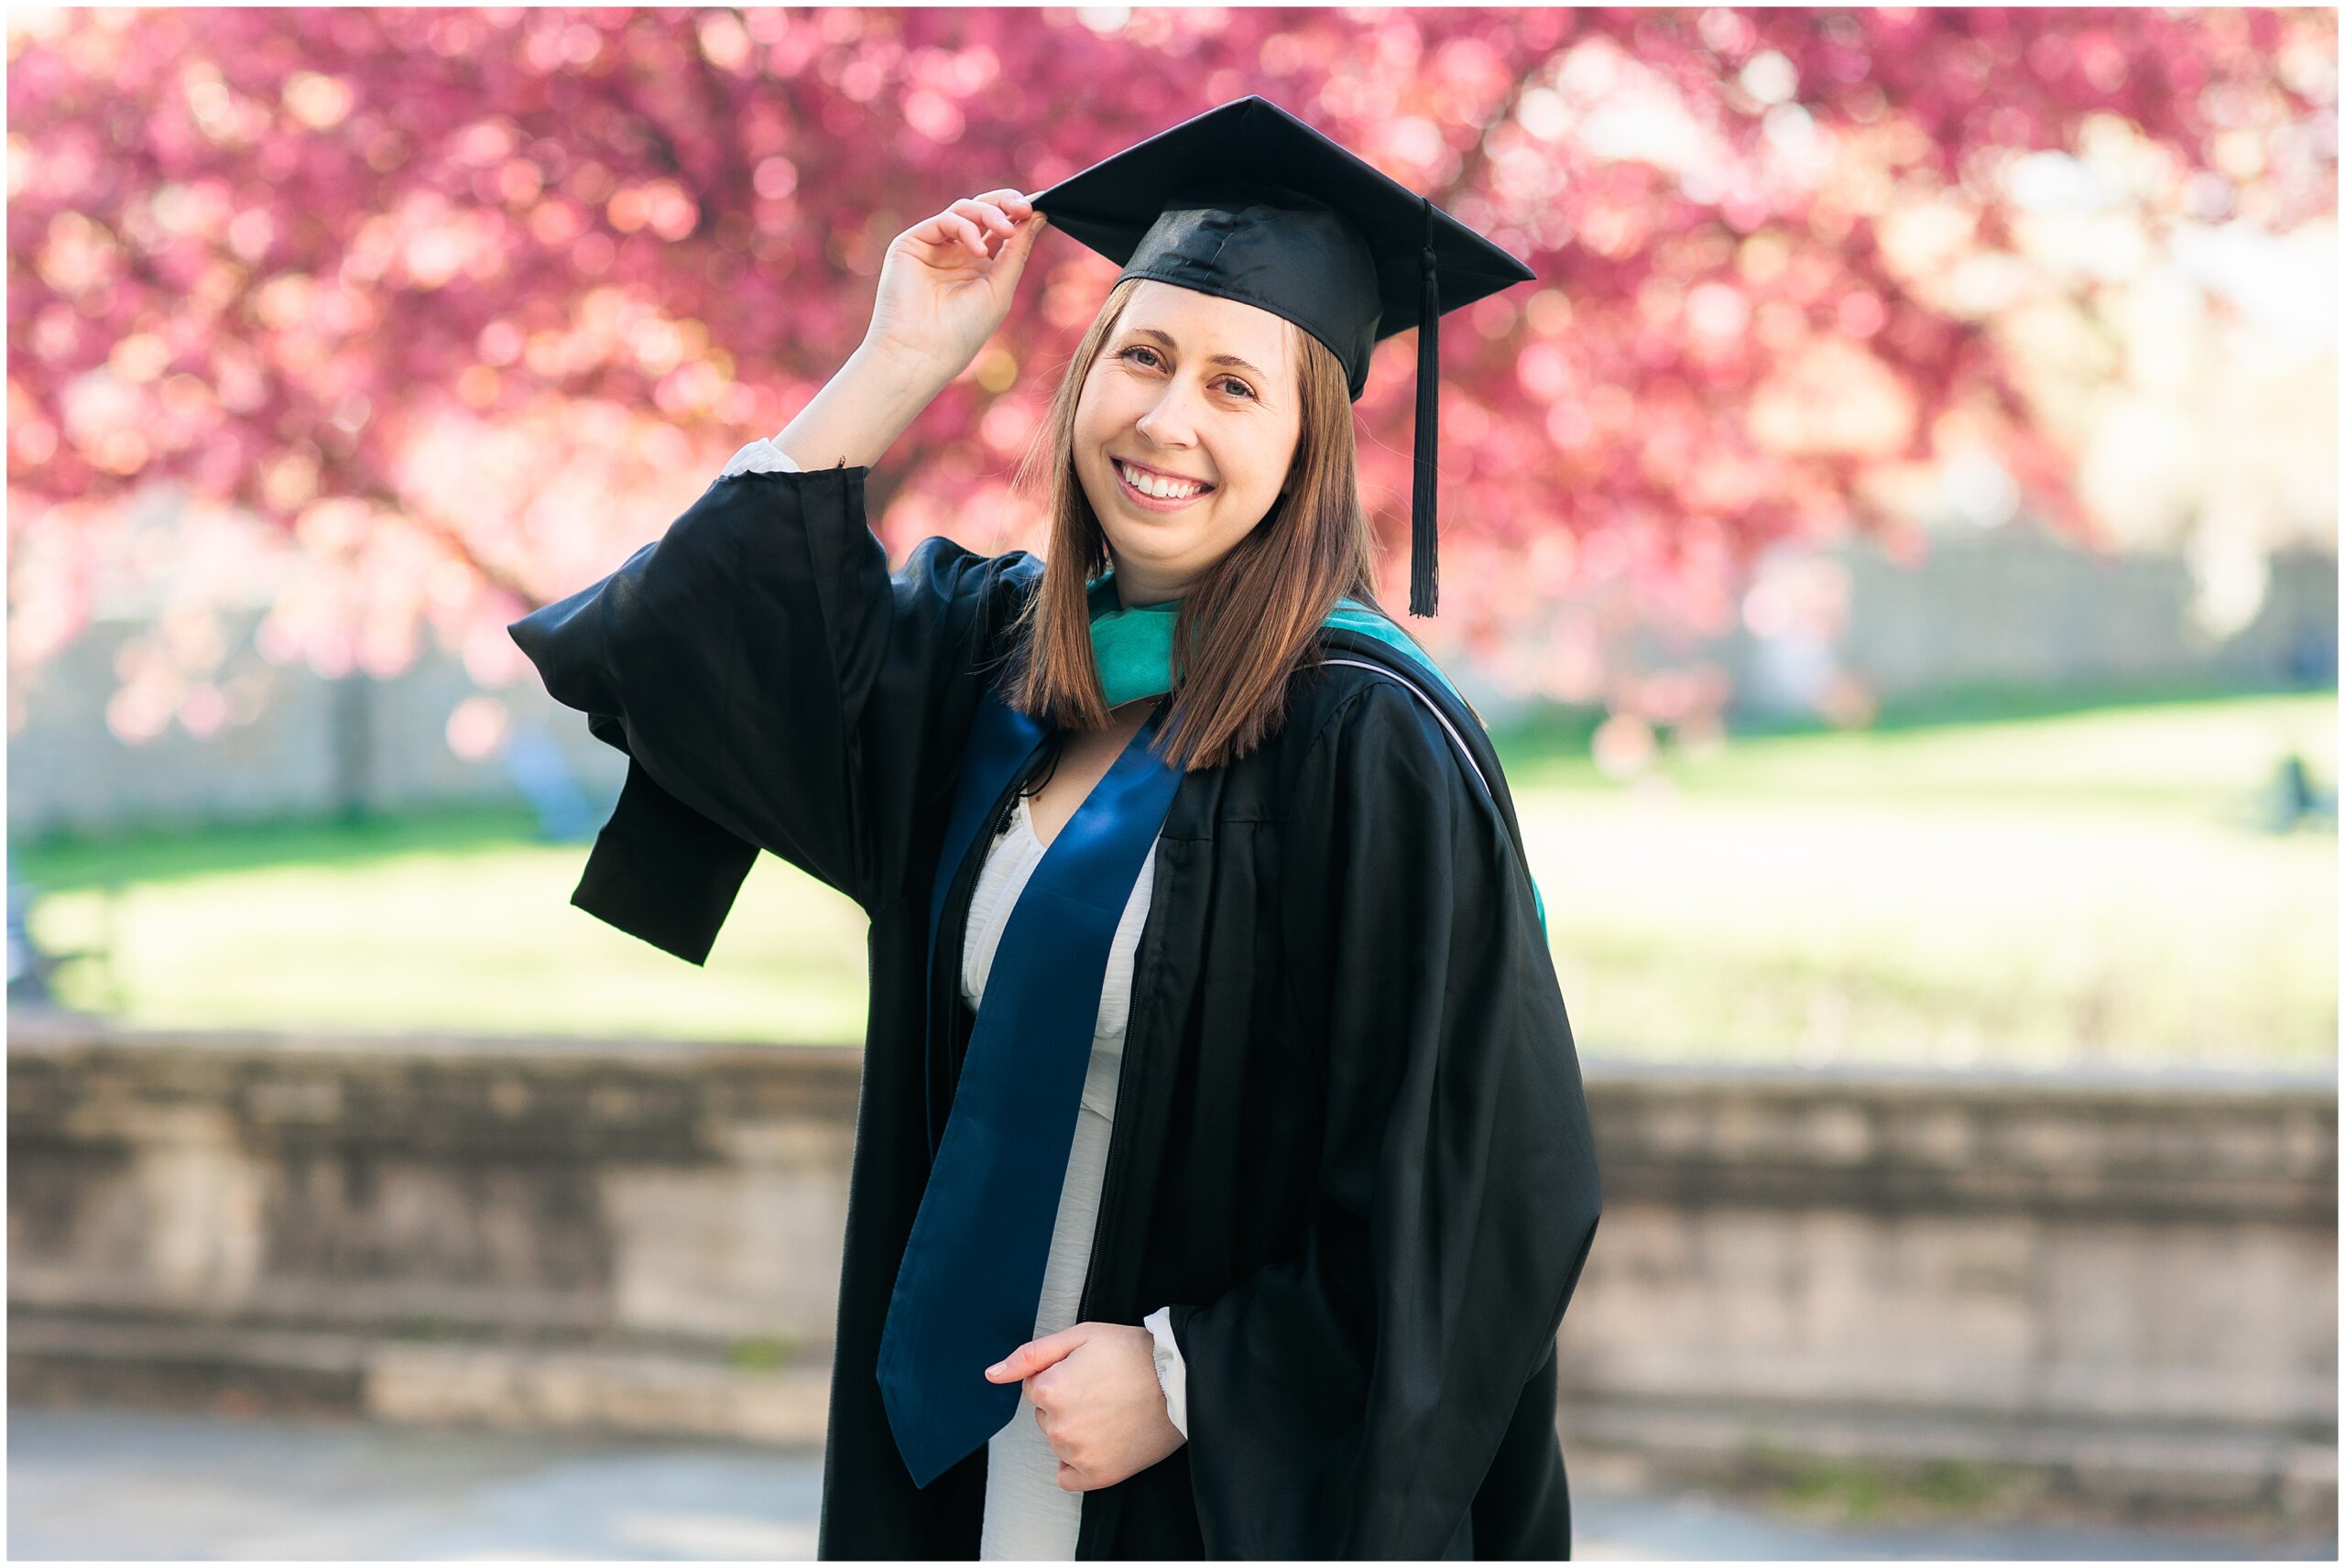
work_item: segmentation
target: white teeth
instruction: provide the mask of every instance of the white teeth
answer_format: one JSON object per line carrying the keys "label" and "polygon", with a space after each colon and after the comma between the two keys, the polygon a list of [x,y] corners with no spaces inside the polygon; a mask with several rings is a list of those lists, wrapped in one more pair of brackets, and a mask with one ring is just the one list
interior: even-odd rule
{"label": "white teeth", "polygon": [[1134,487],[1153,497],[1169,499],[1183,498],[1200,493],[1206,487],[1196,484],[1184,485],[1142,474],[1128,465],[1118,462],[1118,470]]}

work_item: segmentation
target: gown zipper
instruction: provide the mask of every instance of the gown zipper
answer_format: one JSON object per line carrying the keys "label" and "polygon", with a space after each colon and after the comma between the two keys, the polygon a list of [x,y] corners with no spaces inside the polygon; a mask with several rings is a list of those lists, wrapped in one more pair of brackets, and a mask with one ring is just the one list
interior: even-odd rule
{"label": "gown zipper", "polygon": [[1099,1203],[1077,1311],[1077,1321],[1092,1321],[1094,1286],[1103,1273],[1102,1261],[1117,1235],[1109,1223],[1121,1190],[1120,1181],[1131,1137],[1129,1116],[1138,1093],[1134,1086],[1144,1054],[1139,1048],[1147,1034],[1140,1000],[1157,966],[1159,942],[1151,941],[1151,927],[1162,928],[1154,916],[1166,881],[1160,855],[1157,878],[1137,945],[1131,1004],[1129,1009],[1107,1149],[1102,1170]]}

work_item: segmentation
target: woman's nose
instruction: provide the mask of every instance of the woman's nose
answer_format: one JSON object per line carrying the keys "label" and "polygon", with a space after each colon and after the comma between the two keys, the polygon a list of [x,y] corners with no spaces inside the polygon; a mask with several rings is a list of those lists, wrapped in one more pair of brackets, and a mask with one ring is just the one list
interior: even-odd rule
{"label": "woman's nose", "polygon": [[1139,428],[1157,445],[1166,447],[1183,447],[1194,444],[1193,418],[1188,408],[1185,396],[1178,387],[1169,387],[1159,398],[1148,412],[1137,421]]}

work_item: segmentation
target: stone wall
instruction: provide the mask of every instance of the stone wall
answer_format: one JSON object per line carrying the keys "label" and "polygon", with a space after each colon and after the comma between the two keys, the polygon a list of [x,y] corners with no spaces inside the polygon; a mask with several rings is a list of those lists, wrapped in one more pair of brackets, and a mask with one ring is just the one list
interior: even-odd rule
{"label": "stone wall", "polygon": [[[819,1444],[860,1056],[855,1050],[518,1040],[132,1034],[25,1015],[10,1020],[9,1342],[13,1399],[249,1397],[351,1407],[387,1419],[622,1428]],[[1643,1068],[1595,1062],[1587,1070],[1606,1188],[1605,1216],[1562,1338],[1565,1448],[1695,1469],[1756,1454],[2023,1465],[2090,1494],[2266,1506],[2333,1522],[2336,1443],[2336,1096],[2333,1080],[2179,1076],[2154,1079]]]}
{"label": "stone wall", "polygon": [[2264,1493],[2333,1510],[2337,1425],[2336,1099],[2333,1081],[2198,1074],[2133,1077],[1611,1068],[1591,1087],[1608,1198],[1598,1243],[1564,1334],[1566,1429],[1608,1443],[1725,1459],[1757,1444],[1838,1458],[1954,1459],[2045,1465],[2087,1491],[2137,1488],[2165,1499],[2242,1500]]}

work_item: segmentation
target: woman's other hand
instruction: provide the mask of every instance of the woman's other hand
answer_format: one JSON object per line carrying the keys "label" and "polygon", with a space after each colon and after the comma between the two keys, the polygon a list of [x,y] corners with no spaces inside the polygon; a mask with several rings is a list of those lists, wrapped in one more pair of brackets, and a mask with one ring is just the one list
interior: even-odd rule
{"label": "woman's other hand", "polygon": [[943,381],[957,376],[1005,320],[1028,256],[1046,220],[1020,191],[1006,188],[954,201],[945,211],[914,224],[894,239],[886,252],[867,343],[895,356],[930,364]]}
{"label": "woman's other hand", "polygon": [[1113,1485],[1161,1461],[1186,1442],[1170,1418],[1154,1364],[1154,1337],[1145,1326],[1085,1322],[1025,1344],[986,1373],[996,1383],[1022,1379],[1041,1427],[1060,1462],[1057,1481],[1062,1489],[1079,1493]]}

